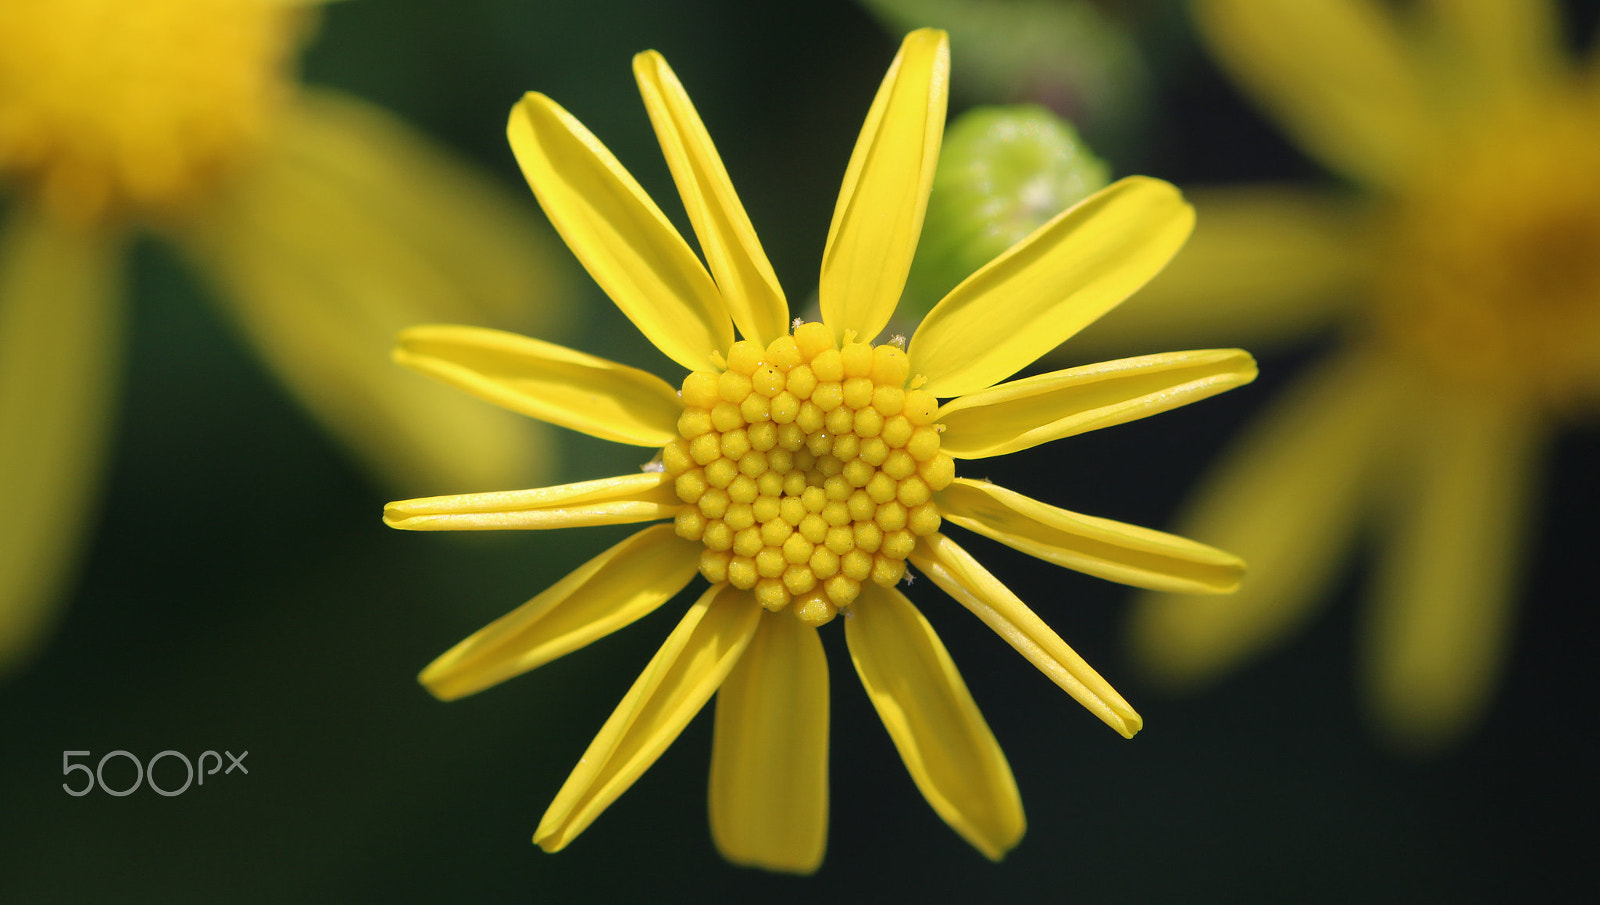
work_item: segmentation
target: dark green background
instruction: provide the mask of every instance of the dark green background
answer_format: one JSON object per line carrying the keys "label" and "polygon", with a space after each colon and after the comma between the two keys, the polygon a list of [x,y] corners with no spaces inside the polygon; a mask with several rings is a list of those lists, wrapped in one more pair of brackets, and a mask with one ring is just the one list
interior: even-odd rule
{"label": "dark green background", "polygon": [[[1315,627],[1200,699],[1168,700],[1140,686],[1118,648],[1126,589],[1040,564],[977,538],[973,548],[1140,709],[1148,727],[1132,742],[1118,737],[1053,687],[977,621],[924,582],[910,590],[949,646],[1013,765],[1031,821],[1028,835],[1003,864],[989,864],[942,824],[916,792],[857,683],[837,631],[826,633],[833,675],[832,823],[827,861],[816,877],[797,879],[732,868],[715,855],[705,821],[709,713],[563,854],[548,856],[528,842],[540,815],[587,743],[679,616],[676,604],[583,651],[480,695],[447,706],[430,699],[413,677],[435,655],[625,533],[627,529],[455,536],[393,532],[378,521],[383,501],[405,494],[376,486],[287,400],[163,248],[141,244],[129,266],[133,293],[123,403],[99,519],[60,631],[32,669],[0,687],[0,899],[9,902],[687,901],[1458,902],[1573,900],[1594,881],[1582,861],[1595,842],[1593,609],[1600,436],[1591,424],[1554,447],[1508,673],[1485,726],[1455,752],[1428,762],[1397,759],[1373,742],[1353,693],[1362,570],[1355,568]],[[683,220],[630,76],[630,55],[651,46],[665,53],[696,100],[791,298],[810,294],[840,175],[867,105],[898,39],[843,1],[764,6],[734,2],[412,2],[335,3],[305,61],[307,78],[384,104],[478,161],[532,207],[502,136],[506,110],[524,89],[547,91],[598,133],[680,224]],[[1178,412],[984,464],[988,478],[1076,510],[1160,527],[1219,444],[1295,371],[1300,354],[1264,357],[1258,384]],[[1161,2],[1110,4],[1140,30],[1158,85],[1138,147],[1099,147],[1118,169],[1195,182],[1318,174],[1226,87]],[[248,750],[249,775],[218,776],[180,796],[70,797],[60,788],[62,751],[120,749],[148,758],[159,751]],[[584,279],[575,347],[673,373]],[[638,466],[637,450],[571,437],[562,481],[622,473]]]}

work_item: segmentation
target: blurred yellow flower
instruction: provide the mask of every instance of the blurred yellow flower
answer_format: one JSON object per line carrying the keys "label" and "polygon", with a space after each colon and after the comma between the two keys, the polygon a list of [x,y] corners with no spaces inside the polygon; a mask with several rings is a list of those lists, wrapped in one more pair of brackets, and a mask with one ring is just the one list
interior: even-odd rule
{"label": "blurred yellow flower", "polygon": [[543,94],[529,93],[510,116],[509,140],[535,194],[569,247],[623,312],[664,353],[690,371],[680,389],[637,369],[515,334],[462,326],[422,326],[402,334],[396,359],[494,403],[605,439],[661,450],[643,473],[546,488],[393,502],[384,519],[404,529],[536,529],[673,520],[633,534],[437,659],[420,678],[442,700],[474,693],[576,649],[649,613],[702,574],[710,583],[599,733],[545,815],[533,839],[550,852],[563,848],[641,775],[718,689],[709,811],[716,845],[731,862],[774,870],[810,873],[821,863],[827,830],[828,676],[817,628],[844,610],[846,638],[858,673],[916,784],[940,816],[984,855],[997,860],[1020,840],[1025,823],[1007,762],[934,630],[896,586],[912,563],[1111,727],[1131,738],[1142,722],[1123,699],[1010,591],[939,530],[945,520],[1059,565],[1138,586],[1211,593],[1233,590],[1243,570],[1236,557],[1171,535],[1061,510],[985,482],[955,477],[954,460],[993,457],[1172,408],[1253,380],[1254,362],[1240,350],[1173,353],[1099,364],[1000,383],[1135,291],[1165,264],[1191,231],[1192,210],[1168,183],[1135,177],[1114,184],[1054,218],[955,288],[929,313],[912,338],[870,345],[894,313],[921,228],[943,131],[949,63],[946,34],[925,28],[908,35],[872,105],[845,176],[820,269],[821,322],[791,324],[787,302],[698,114],[662,56],[649,51],[634,58],[635,76],[710,272],[617,160],[573,117]]}
{"label": "blurred yellow flower", "polygon": [[1249,559],[1253,580],[1225,603],[1150,594],[1136,609],[1132,641],[1147,667],[1181,687],[1211,680],[1302,626],[1329,589],[1362,521],[1383,523],[1362,669],[1379,729],[1404,749],[1433,751],[1473,728],[1491,694],[1504,656],[1525,519],[1537,480],[1539,450],[1563,418],[1594,416],[1600,368],[1600,66],[1572,67],[1563,55],[1554,6],[1544,0],[1434,0],[1396,9],[1373,0],[1204,0],[1195,7],[1205,34],[1223,63],[1316,159],[1368,190],[1362,202],[1306,190],[1251,188],[1201,193],[1202,226],[1190,248],[1126,317],[1108,320],[1098,340],[1224,335],[1253,342],[1298,336],[1337,322],[1343,328],[1341,348],[1279,400],[1201,488],[1180,525],[1186,533],[1220,543]]}
{"label": "blurred yellow flower", "polygon": [[0,544],[0,673],[17,666],[47,632],[91,508],[111,423],[122,321],[119,264],[134,233],[147,228],[169,240],[201,268],[261,356],[320,421],[389,480],[413,486],[488,486],[538,478],[543,454],[536,435],[423,381],[394,381],[385,353],[397,328],[439,316],[524,325],[553,289],[538,257],[537,226],[486,183],[388,115],[352,98],[300,88],[293,79],[292,56],[315,22],[305,5],[283,0],[61,0],[0,3],[0,187],[10,198],[0,220],[0,498],[7,500],[7,529]]}

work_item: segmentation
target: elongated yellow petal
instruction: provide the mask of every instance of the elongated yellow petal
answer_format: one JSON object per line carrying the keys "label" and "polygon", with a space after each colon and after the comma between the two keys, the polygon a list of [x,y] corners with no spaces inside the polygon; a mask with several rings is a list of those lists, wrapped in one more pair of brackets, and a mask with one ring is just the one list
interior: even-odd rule
{"label": "elongated yellow petal", "polygon": [[1429,754],[1456,740],[1480,719],[1501,671],[1510,630],[1513,590],[1536,472],[1532,459],[1542,434],[1527,413],[1498,401],[1445,399],[1415,416],[1409,445],[1411,458],[1397,509],[1398,531],[1384,552],[1373,596],[1367,642],[1367,683],[1379,724],[1399,747]]}
{"label": "elongated yellow petal", "polygon": [[1345,195],[1287,185],[1241,185],[1185,191],[1198,212],[1194,232],[1170,264],[1134,296],[1085,329],[1053,357],[1092,360],[1130,351],[1236,345],[1257,351],[1269,344],[1284,346],[1330,324],[1357,299],[1374,263],[1373,243],[1366,238],[1369,224]]}
{"label": "elongated yellow petal", "polygon": [[944,519],[1046,561],[1109,580],[1156,590],[1196,593],[1227,593],[1236,589],[1244,575],[1245,563],[1229,553],[1171,534],[1060,509],[987,482],[958,478],[937,497],[940,511]]}
{"label": "elongated yellow petal", "polygon": [[1356,522],[1381,475],[1389,435],[1405,416],[1396,385],[1401,376],[1380,359],[1351,354],[1329,363],[1280,396],[1262,418],[1226,455],[1224,466],[1207,477],[1176,524],[1178,533],[1216,544],[1241,557],[1249,566],[1249,576],[1238,592],[1228,597],[1150,594],[1139,596],[1131,628],[1134,652],[1149,674],[1174,685],[1193,686],[1213,679],[1300,625],[1319,601],[1353,537]]}
{"label": "elongated yellow petal", "polygon": [[980,458],[1007,454],[1057,439],[1146,417],[1249,383],[1258,374],[1253,357],[1241,350],[1232,349],[1166,353],[1099,363],[1010,382],[955,399],[939,409],[939,421],[946,429],[940,439],[940,449],[956,458]]}
{"label": "elongated yellow petal", "polygon": [[1017,597],[964,550],[943,534],[935,534],[911,556],[911,562],[937,585],[970,610],[1067,693],[1124,737],[1130,738],[1142,728],[1142,718],[1093,668]]}
{"label": "elongated yellow petal", "polygon": [[1429,0],[1428,9],[1446,40],[1447,63],[1452,63],[1450,87],[1468,93],[1476,101],[1492,100],[1526,102],[1550,90],[1553,78],[1561,74],[1566,51],[1560,38],[1557,3],[1546,0]]}
{"label": "elongated yellow petal", "polygon": [[1418,165],[1434,137],[1435,126],[1412,48],[1406,45],[1389,10],[1373,0],[1202,0],[1196,5],[1198,20],[1210,44],[1239,81],[1276,114],[1304,148],[1333,168],[1357,180],[1394,186]]}
{"label": "elongated yellow petal", "polygon": [[1187,237],[1194,223],[1194,211],[1171,184],[1144,177],[1130,177],[1114,183],[1057,216],[957,286],[924,319],[909,345],[913,373],[927,377],[926,389],[941,398],[964,395],[991,386],[1036,360],[1122,301],[1161,270]]}
{"label": "elongated yellow petal", "polygon": [[292,108],[240,178],[221,183],[199,215],[163,224],[207,279],[250,345],[325,428],[379,470],[392,486],[422,493],[537,484],[547,479],[553,456],[547,429],[395,368],[388,356],[397,332],[418,323],[459,322],[511,328],[553,324],[562,318],[545,315],[577,272],[571,266],[554,266],[531,204],[521,210],[394,118],[354,100],[314,92]]}
{"label": "elongated yellow petal", "polygon": [[561,346],[512,333],[473,327],[440,325],[410,328],[399,335],[393,356],[394,361],[511,410],[604,439],[643,446],[662,446],[677,436],[676,423],[683,410],[676,391],[664,381],[647,372]]}
{"label": "elongated yellow petal", "polygon": [[21,665],[53,625],[56,606],[82,540],[85,521],[99,486],[117,370],[122,321],[115,284],[119,247],[107,236],[94,231],[83,232],[43,216],[15,201],[0,227],[0,499],[5,500],[7,530],[0,546],[0,677]]}
{"label": "elongated yellow petal", "polygon": [[921,28],[906,37],[871,106],[846,171],[824,251],[818,293],[823,320],[838,340],[850,329],[864,342],[876,337],[892,315],[904,286],[921,230],[943,133],[947,101],[949,58],[946,32]]}
{"label": "elongated yellow petal", "polygon": [[722,856],[736,864],[792,873],[812,873],[820,866],[826,846],[828,814],[829,675],[819,633],[786,611],[764,615],[750,646],[718,692],[708,804],[713,837]]}
{"label": "elongated yellow petal", "polygon": [[498,327],[538,335],[555,335],[562,325],[584,315],[571,290],[579,272],[562,244],[552,241],[535,205],[516,196],[391,113],[352,96],[303,85],[272,147],[289,164],[322,183],[311,190],[339,193],[401,242],[408,262],[386,261],[419,297],[392,300],[391,304],[405,306],[413,322],[446,322]]}
{"label": "elongated yellow petal", "polygon": [[746,650],[764,610],[745,592],[721,584],[712,587],[693,605],[601,729],[543,817],[533,840],[550,853],[564,848],[657,759],[718,688]]}
{"label": "elongated yellow petal", "polygon": [[673,479],[660,472],[623,476],[528,490],[502,491],[423,498],[386,504],[383,519],[390,527],[408,530],[463,530],[544,529],[630,523],[673,517],[683,504],[674,491]]}
{"label": "elongated yellow petal", "polygon": [[634,73],[659,141],[712,274],[740,334],[765,346],[789,330],[788,308],[782,290],[709,135],[688,96],[662,55],[649,50],[634,57]]}
{"label": "elongated yellow petal", "polygon": [[623,312],[664,354],[691,370],[709,368],[712,353],[726,350],[734,336],[720,293],[693,252],[632,177],[585,127],[547,96],[530,92],[512,109],[507,135],[525,176],[553,225],[594,279]]}
{"label": "elongated yellow petal", "polygon": [[442,700],[451,700],[475,693],[586,645],[646,615],[683,588],[696,573],[697,559],[693,549],[677,538],[669,524],[644,529],[595,557],[531,600],[477,632],[435,660],[419,676],[421,683]]}
{"label": "elongated yellow petal", "polygon": [[866,583],[845,624],[850,654],[863,684],[917,786],[938,814],[969,843],[992,860],[1000,860],[1020,839],[1026,828],[1020,798],[1009,765],[948,653],[924,617],[899,591]]}

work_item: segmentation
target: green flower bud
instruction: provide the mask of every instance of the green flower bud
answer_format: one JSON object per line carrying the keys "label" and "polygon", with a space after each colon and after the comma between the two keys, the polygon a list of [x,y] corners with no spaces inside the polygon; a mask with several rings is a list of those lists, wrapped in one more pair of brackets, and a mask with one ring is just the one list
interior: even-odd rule
{"label": "green flower bud", "polygon": [[960,116],[947,130],[919,244],[901,306],[902,314],[921,317],[955,285],[1059,213],[1109,183],[1109,166],[1091,153],[1072,126],[1044,108],[1026,105],[976,108]]}

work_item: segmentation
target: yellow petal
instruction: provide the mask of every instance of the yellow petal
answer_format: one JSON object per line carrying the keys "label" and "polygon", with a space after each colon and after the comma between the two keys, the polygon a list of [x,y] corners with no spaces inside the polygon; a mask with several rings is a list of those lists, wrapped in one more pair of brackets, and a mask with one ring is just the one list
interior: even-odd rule
{"label": "yellow petal", "polygon": [[554,344],[511,333],[471,326],[418,326],[400,333],[393,356],[394,361],[508,409],[607,440],[657,448],[677,437],[676,423],[683,410],[676,391],[669,384],[649,373]]}
{"label": "yellow petal", "polygon": [[829,677],[826,660],[818,632],[786,612],[763,615],[754,639],[718,693],[709,795],[710,819],[714,841],[724,857],[735,864],[809,875],[820,866],[826,846],[828,814]]}
{"label": "yellow petal", "polygon": [[1176,525],[1178,533],[1217,544],[1248,562],[1249,576],[1238,592],[1228,597],[1140,594],[1132,625],[1133,651],[1151,675],[1175,685],[1193,686],[1213,679],[1300,625],[1323,596],[1352,539],[1357,518],[1373,495],[1369,489],[1381,479],[1386,439],[1405,415],[1395,388],[1398,372],[1378,358],[1351,354],[1323,366],[1281,395],[1255,426],[1226,454],[1222,467],[1207,476]]}
{"label": "yellow petal", "polygon": [[78,230],[38,214],[15,200],[0,227],[0,498],[5,501],[7,530],[0,546],[0,676],[22,666],[54,623],[56,606],[81,545],[85,522],[99,485],[118,364],[122,322],[116,282],[120,248],[106,235]]}
{"label": "yellow petal", "polygon": [[860,679],[918,788],[938,814],[967,841],[990,859],[999,860],[1019,842],[1026,825],[1019,795],[1009,765],[949,655],[924,617],[899,591],[866,582],[846,621],[847,644]]}
{"label": "yellow petal", "polygon": [[1428,8],[1446,41],[1445,51],[1453,54],[1450,87],[1461,90],[1479,103],[1485,100],[1526,102],[1547,93],[1564,68],[1565,49],[1560,38],[1557,4],[1548,0],[1430,0]]}
{"label": "yellow petal", "polygon": [[1368,683],[1378,721],[1394,743],[1418,753],[1433,753],[1471,729],[1482,716],[1502,668],[1510,629],[1514,585],[1536,472],[1532,459],[1542,436],[1527,413],[1497,402],[1438,398],[1411,424],[1410,460],[1396,509],[1396,534],[1384,550],[1372,603],[1367,644]]}
{"label": "yellow petal", "polygon": [[1331,324],[1357,297],[1374,260],[1372,245],[1365,237],[1369,224],[1347,200],[1328,192],[1283,185],[1241,186],[1186,191],[1198,214],[1193,234],[1167,267],[1133,297],[1091,325],[1053,357],[1092,360],[1096,352],[1236,345],[1258,351],[1267,344],[1285,345]]}
{"label": "yellow petal", "polygon": [[527,180],[552,223],[593,278],[642,333],[666,355],[690,370],[709,368],[712,353],[726,350],[733,340],[732,327],[720,294],[696,256],[651,200],[598,139],[556,103],[539,93],[528,93],[514,108],[507,128],[511,146]]}
{"label": "yellow petal", "polygon": [[634,57],[634,72],[659,141],[716,284],[740,334],[765,346],[789,331],[788,308],[778,281],[705,127],[678,79],[659,53],[649,50]]}
{"label": "yellow petal", "polygon": [[846,330],[853,330],[861,341],[871,341],[894,314],[920,234],[945,123],[949,66],[948,37],[944,31],[923,28],[911,33],[904,40],[872,104],[847,168],[824,252],[818,292],[823,320],[840,340]]}
{"label": "yellow petal", "polygon": [[1227,593],[1236,589],[1244,575],[1246,565],[1232,554],[1171,534],[1060,509],[990,483],[959,478],[937,496],[942,518],[1046,561],[1109,580],[1156,590],[1196,593]]}
{"label": "yellow petal", "polygon": [[1092,667],[1016,596],[964,550],[942,534],[935,534],[914,552],[910,561],[937,585],[970,610],[1068,694],[1123,736],[1129,739],[1142,728],[1142,718]]}
{"label": "yellow petal", "polygon": [[298,101],[273,144],[290,164],[323,181],[322,191],[338,191],[406,244],[406,256],[426,269],[395,262],[404,278],[425,281],[411,284],[419,300],[411,323],[426,321],[475,324],[551,336],[584,313],[572,294],[578,273],[566,249],[552,239],[533,202],[505,188],[389,112],[353,97],[302,85]]}
{"label": "yellow petal", "polygon": [[552,455],[546,429],[395,368],[388,357],[396,332],[417,323],[455,321],[505,327],[555,320],[537,313],[553,306],[568,282],[566,268],[550,266],[532,209],[519,211],[455,161],[423,144],[423,138],[379,111],[349,99],[314,94],[295,107],[240,178],[222,183],[203,214],[173,226],[172,236],[198,264],[250,344],[321,424],[408,493],[528,485],[545,480]]}
{"label": "yellow petal", "polygon": [[939,397],[958,396],[984,389],[1020,370],[1114,307],[1155,275],[1181,246],[1194,224],[1194,211],[1171,184],[1144,177],[1129,177],[1113,184],[1063,212],[958,285],[927,316],[917,330],[908,349],[914,373],[927,377],[926,389]]}
{"label": "yellow petal", "polygon": [[383,519],[389,527],[408,530],[461,530],[544,529],[630,523],[670,518],[684,505],[675,493],[673,478],[658,471],[535,489],[430,497],[386,504]]}
{"label": "yellow petal", "polygon": [[1407,46],[1387,6],[1370,0],[1202,0],[1196,7],[1199,24],[1213,49],[1234,76],[1263,102],[1298,139],[1302,146],[1325,164],[1357,180],[1395,186],[1420,165],[1437,128],[1418,71],[1417,48]]}
{"label": "yellow petal", "polygon": [[697,558],[692,548],[676,537],[670,524],[644,529],[595,557],[534,598],[470,636],[431,663],[418,679],[441,700],[452,700],[480,691],[584,646],[644,616],[682,589],[697,572]]}
{"label": "yellow petal", "polygon": [[764,612],[746,592],[718,584],[707,591],[689,610],[599,732],[545,814],[533,840],[550,853],[564,848],[647,769],[664,751],[712,695],[743,654]]}
{"label": "yellow petal", "polygon": [[939,422],[946,428],[940,439],[940,449],[956,458],[980,458],[1007,454],[1061,438],[1138,419],[1184,405],[1253,381],[1258,370],[1252,356],[1240,350],[1226,349],[1168,353],[1106,362],[1025,378],[957,398],[939,409]]}

